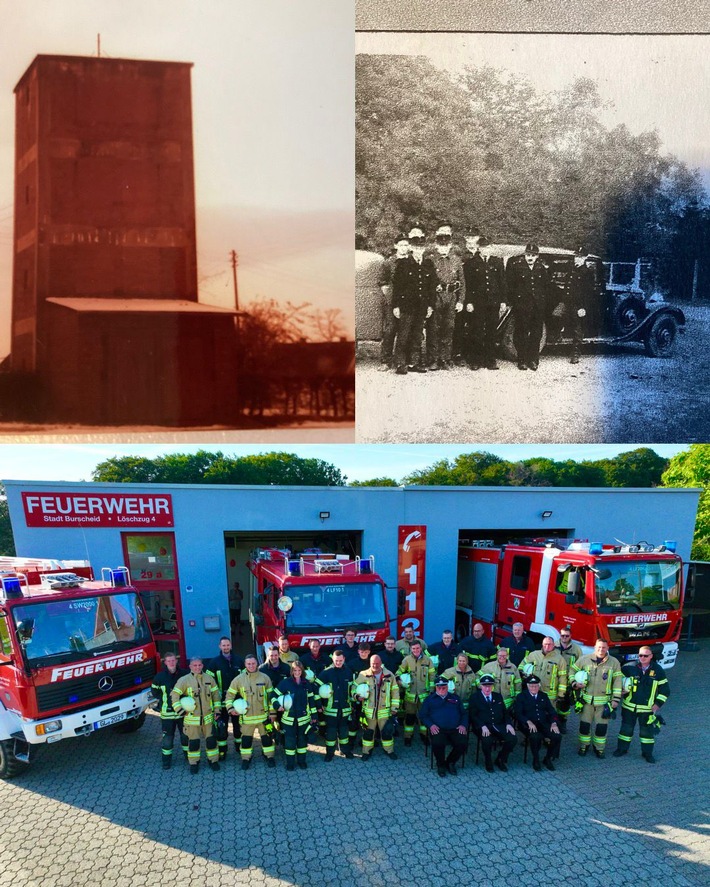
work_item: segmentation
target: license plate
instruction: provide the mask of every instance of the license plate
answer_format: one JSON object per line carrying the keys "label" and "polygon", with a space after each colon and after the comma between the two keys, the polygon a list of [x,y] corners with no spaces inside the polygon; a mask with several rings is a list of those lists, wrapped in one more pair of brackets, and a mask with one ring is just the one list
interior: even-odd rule
{"label": "license plate", "polygon": [[126,719],[126,713],[121,713],[110,717],[94,722],[94,729],[99,729],[104,727],[109,726],[122,721]]}

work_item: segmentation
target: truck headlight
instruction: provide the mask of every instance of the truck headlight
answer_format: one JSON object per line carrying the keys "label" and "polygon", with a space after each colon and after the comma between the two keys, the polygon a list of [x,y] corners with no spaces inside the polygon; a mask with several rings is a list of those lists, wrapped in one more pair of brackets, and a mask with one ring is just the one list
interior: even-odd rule
{"label": "truck headlight", "polygon": [[35,726],[36,735],[43,735],[53,733],[62,730],[62,722],[58,719],[40,724]]}

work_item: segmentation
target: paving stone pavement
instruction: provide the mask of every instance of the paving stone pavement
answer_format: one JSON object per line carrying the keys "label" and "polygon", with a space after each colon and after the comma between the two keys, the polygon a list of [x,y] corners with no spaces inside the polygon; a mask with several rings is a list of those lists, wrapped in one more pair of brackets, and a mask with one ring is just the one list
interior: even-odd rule
{"label": "paving stone pavement", "polygon": [[308,770],[286,773],[280,752],[277,769],[268,771],[258,752],[250,771],[241,772],[232,750],[218,774],[203,765],[198,776],[190,776],[177,755],[172,771],[160,769],[159,720],[151,715],[140,733],[124,736],[107,731],[45,748],[28,771],[11,782],[0,782],[3,836],[0,846],[0,887],[73,887],[97,882],[104,887],[156,887],[178,882],[214,887],[226,885],[363,887],[416,883],[426,885],[493,884],[537,885],[546,877],[585,887],[602,883],[667,887],[707,884],[710,879],[710,847],[707,674],[710,667],[710,641],[704,640],[698,653],[683,653],[669,675],[673,695],[664,712],[668,723],[658,739],[656,766],[642,761],[636,737],[626,758],[611,758],[620,719],[612,722],[608,759],[577,758],[573,720],[555,773],[536,773],[522,761],[521,747],[514,752],[509,773],[488,774],[474,763],[474,747],[458,777],[438,778],[418,744],[405,750],[398,739],[399,761],[386,760],[380,748],[367,765],[339,757],[326,765],[321,746],[312,746]]}

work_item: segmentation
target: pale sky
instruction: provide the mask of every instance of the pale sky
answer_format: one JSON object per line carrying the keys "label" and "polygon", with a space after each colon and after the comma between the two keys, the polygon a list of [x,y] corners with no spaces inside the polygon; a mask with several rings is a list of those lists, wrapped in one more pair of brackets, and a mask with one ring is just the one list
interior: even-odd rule
{"label": "pale sky", "polygon": [[[352,481],[388,477],[398,481],[415,470],[425,468],[442,459],[454,459],[458,454],[479,451],[491,452],[504,459],[514,461],[536,457],[548,457],[560,462],[571,458],[577,461],[610,458],[622,452],[636,449],[637,445],[411,445],[381,444],[358,445],[338,444],[334,445],[298,444],[279,446],[260,444],[238,446],[205,443],[196,445],[86,444],[52,444],[0,445],[0,479],[63,481],[90,480],[92,471],[98,463],[115,456],[143,456],[151,458],[170,453],[194,453],[201,449],[210,452],[219,451],[231,456],[242,456],[275,451],[294,453],[303,458],[317,458],[335,465]],[[649,445],[658,454],[668,459],[685,448],[681,445]]]}
{"label": "pale sky", "polygon": [[0,57],[0,358],[9,348],[9,295],[11,286],[14,137],[14,86],[37,54],[97,55],[97,36],[100,32],[102,56],[192,62],[192,92],[198,237],[198,270],[201,302],[234,305],[228,251],[237,249],[240,262],[240,302],[258,295],[342,309],[351,330],[353,322],[354,140],[354,0],[120,0],[0,0],[3,39]]}
{"label": "pale sky", "polygon": [[604,121],[610,125],[625,123],[633,133],[657,129],[665,150],[676,155],[694,168],[700,168],[706,185],[710,184],[710,83],[706,62],[710,54],[710,35],[638,35],[406,33],[388,34],[357,33],[356,52],[428,56],[437,67],[456,72],[467,66],[491,65],[526,77],[542,91],[560,90],[582,76],[597,81],[602,99],[612,101],[614,108],[605,113]]}

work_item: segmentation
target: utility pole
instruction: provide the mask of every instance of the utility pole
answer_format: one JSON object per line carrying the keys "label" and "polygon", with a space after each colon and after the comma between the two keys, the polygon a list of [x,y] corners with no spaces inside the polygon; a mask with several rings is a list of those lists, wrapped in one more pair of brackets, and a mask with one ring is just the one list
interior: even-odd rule
{"label": "utility pole", "polygon": [[101,57],[101,41],[100,34],[101,33],[97,34],[97,57]]}
{"label": "utility pole", "polygon": [[231,262],[233,273],[233,279],[235,303],[236,310],[239,311],[238,283],[237,280],[238,255],[236,251],[232,249],[231,254]]}

